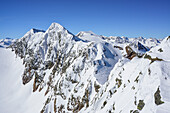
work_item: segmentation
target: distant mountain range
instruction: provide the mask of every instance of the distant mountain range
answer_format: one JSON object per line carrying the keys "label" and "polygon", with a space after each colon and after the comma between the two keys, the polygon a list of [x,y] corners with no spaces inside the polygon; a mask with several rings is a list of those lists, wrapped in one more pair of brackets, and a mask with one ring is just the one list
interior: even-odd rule
{"label": "distant mountain range", "polygon": [[46,31],[34,29],[32,29],[25,34],[22,38],[14,40],[12,39],[0,39],[0,47],[9,47],[7,48],[0,48],[0,73],[1,71],[0,89],[2,92],[0,96],[0,108],[3,113],[35,113],[39,112],[44,113],[123,113],[169,113],[170,109],[170,69],[169,71],[170,63],[170,37],[166,37],[165,39],[145,38],[141,37],[137,38],[133,38],[114,36],[108,37],[96,34],[91,31],[82,31],[75,35],[71,33],[58,23],[53,23]]}
{"label": "distant mountain range", "polygon": [[10,38],[6,38],[4,39],[0,39],[0,47],[4,47],[2,48],[7,47],[10,45],[15,41],[17,40],[15,39]]}

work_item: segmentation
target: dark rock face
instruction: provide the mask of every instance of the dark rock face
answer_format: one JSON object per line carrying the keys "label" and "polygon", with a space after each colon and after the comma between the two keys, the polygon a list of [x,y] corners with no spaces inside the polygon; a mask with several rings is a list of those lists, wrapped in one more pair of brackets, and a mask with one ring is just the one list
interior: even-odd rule
{"label": "dark rock face", "polygon": [[126,49],[127,57],[127,58],[131,60],[132,59],[137,55],[136,52],[134,52],[130,46],[126,46],[125,49]]}
{"label": "dark rock face", "polygon": [[167,40],[170,40],[170,36],[168,36]]}
{"label": "dark rock face", "polygon": [[123,48],[119,46],[114,46],[114,48],[118,48],[119,50],[123,50]]}
{"label": "dark rock face", "polygon": [[144,46],[139,42],[138,42],[137,46],[138,44],[138,50],[143,51],[145,52],[149,50],[149,49]]}
{"label": "dark rock face", "polygon": [[137,109],[142,110],[145,105],[145,104],[143,100],[139,100],[139,102],[137,108]]}
{"label": "dark rock face", "polygon": [[159,87],[158,88],[154,95],[155,100],[155,104],[158,105],[165,103],[161,100],[161,97]]}
{"label": "dark rock face", "polygon": [[33,29],[33,33],[42,32],[46,32],[43,30],[41,30],[33,28],[32,31]]}

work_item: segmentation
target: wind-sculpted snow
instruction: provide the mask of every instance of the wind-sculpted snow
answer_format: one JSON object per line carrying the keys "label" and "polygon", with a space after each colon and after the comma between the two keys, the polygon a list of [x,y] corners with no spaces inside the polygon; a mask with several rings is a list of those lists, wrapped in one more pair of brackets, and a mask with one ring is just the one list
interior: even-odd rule
{"label": "wind-sculpted snow", "polygon": [[[146,113],[155,112],[153,113],[168,112],[169,100],[170,98],[168,94],[169,80],[169,72],[167,67],[169,67],[169,54],[168,50],[169,44],[169,36],[160,43],[149,39],[142,38],[130,39],[126,37],[108,37],[97,35],[92,32],[86,32],[82,31],[75,36],[62,26],[56,23],[52,23],[50,27],[46,31],[33,29],[27,32],[24,36],[13,43],[10,47],[17,58],[20,57],[23,64],[23,72],[19,71],[21,75],[14,75],[17,76],[21,76],[22,86],[19,87],[29,87],[32,93],[26,94],[32,98],[36,97],[36,102],[35,100],[34,105],[30,99],[30,105],[24,106],[25,112],[29,112],[31,108],[30,106],[38,106],[35,112],[39,109],[40,113],[60,112],[62,113],[67,112],[97,113],[101,112],[128,113],[126,112],[135,113],[141,112]],[[41,95],[40,97],[33,95]],[[36,104],[40,102],[40,104]]]}

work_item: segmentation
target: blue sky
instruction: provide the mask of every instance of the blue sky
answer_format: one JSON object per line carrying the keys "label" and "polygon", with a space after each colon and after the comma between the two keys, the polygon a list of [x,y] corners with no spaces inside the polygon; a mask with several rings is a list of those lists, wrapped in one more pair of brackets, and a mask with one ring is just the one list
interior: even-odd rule
{"label": "blue sky", "polygon": [[101,35],[110,36],[118,36],[137,37],[142,36],[147,38],[151,37],[158,38],[163,38],[166,36],[170,35],[170,0],[1,0],[0,5],[0,38],[10,37],[13,38],[20,38],[28,31],[32,28],[47,30],[51,23],[54,22],[60,23],[62,25],[75,35],[80,31],[92,31],[97,34]]}

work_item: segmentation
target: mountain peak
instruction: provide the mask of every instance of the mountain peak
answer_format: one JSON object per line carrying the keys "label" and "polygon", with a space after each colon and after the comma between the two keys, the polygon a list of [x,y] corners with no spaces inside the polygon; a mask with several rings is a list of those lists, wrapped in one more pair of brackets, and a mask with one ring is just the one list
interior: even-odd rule
{"label": "mountain peak", "polygon": [[61,30],[65,29],[63,26],[58,23],[53,22],[50,26],[48,30],[47,31],[54,29],[55,30]]}
{"label": "mountain peak", "polygon": [[24,36],[30,35],[40,32],[44,33],[46,31],[42,30],[41,30],[33,28],[27,32]]}
{"label": "mountain peak", "polygon": [[145,38],[141,36],[139,37],[137,38],[139,39],[143,39]]}
{"label": "mountain peak", "polygon": [[[91,31],[81,31],[77,34],[78,37],[79,35],[89,35],[90,36],[90,35],[96,35],[97,36],[98,35]],[[99,35],[98,36],[99,36]]]}

